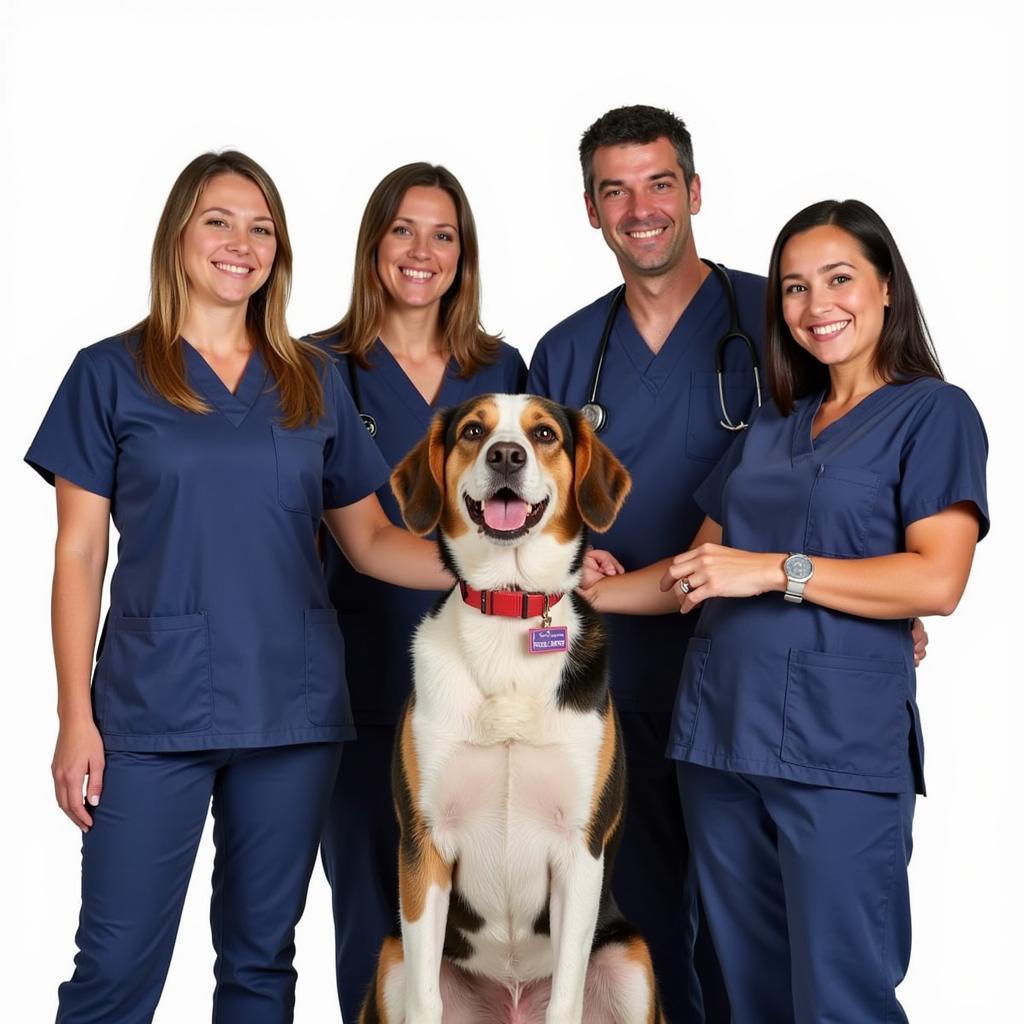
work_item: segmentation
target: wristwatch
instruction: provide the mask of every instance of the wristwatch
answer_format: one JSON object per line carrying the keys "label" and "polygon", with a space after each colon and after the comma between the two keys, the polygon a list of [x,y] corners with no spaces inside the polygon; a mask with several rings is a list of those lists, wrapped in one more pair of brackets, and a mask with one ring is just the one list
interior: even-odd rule
{"label": "wristwatch", "polygon": [[783,568],[787,578],[787,586],[784,596],[786,601],[799,604],[803,602],[805,586],[813,575],[814,567],[810,558],[802,553],[791,553],[784,563]]}

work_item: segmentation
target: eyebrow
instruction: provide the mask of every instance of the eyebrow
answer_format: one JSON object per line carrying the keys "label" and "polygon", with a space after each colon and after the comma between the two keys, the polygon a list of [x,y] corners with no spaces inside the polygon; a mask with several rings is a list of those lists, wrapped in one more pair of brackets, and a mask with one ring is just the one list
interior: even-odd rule
{"label": "eyebrow", "polygon": [[[665,178],[678,179],[678,175],[670,169],[666,169],[653,173],[645,179],[650,182],[656,181]],[[624,179],[602,179],[598,185],[598,190],[602,190],[607,187],[612,186],[621,186],[625,184]]]}
{"label": "eyebrow", "polygon": [[[827,273],[840,267],[848,267],[851,269],[856,269],[853,264],[843,261],[839,261],[834,263],[826,264],[818,268],[818,273]],[[803,275],[796,273],[785,274],[781,279],[783,281],[796,278],[801,278]]]}
{"label": "eyebrow", "polygon": [[[216,212],[225,214],[229,216],[235,216],[234,212],[225,208],[216,207],[212,207],[202,211],[201,216]],[[268,216],[259,216],[252,219],[255,221],[268,221],[273,223],[273,219]]]}
{"label": "eyebrow", "polygon": [[[447,228],[453,231],[457,232],[458,230],[456,226],[449,223],[444,222],[440,223],[436,223],[433,227],[442,228]],[[412,224],[417,222],[412,218],[401,216],[396,216],[395,221],[401,221]]]}

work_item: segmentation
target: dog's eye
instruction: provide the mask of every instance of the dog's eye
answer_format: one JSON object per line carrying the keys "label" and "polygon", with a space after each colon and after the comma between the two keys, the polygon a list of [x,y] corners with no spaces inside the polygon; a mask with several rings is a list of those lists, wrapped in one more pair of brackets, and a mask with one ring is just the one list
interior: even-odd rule
{"label": "dog's eye", "polygon": [[551,427],[542,424],[536,427],[533,432],[534,439],[543,444],[551,444],[558,440],[557,435]]}
{"label": "dog's eye", "polygon": [[464,427],[461,433],[462,438],[468,440],[478,440],[484,435],[484,427],[479,423],[475,422],[471,422]]}

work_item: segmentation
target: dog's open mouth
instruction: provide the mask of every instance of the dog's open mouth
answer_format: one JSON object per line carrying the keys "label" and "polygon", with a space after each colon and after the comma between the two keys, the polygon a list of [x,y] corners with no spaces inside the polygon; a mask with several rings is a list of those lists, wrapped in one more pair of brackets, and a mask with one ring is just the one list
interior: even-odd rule
{"label": "dog's open mouth", "polygon": [[471,519],[489,536],[502,539],[514,539],[522,535],[539,522],[547,507],[549,499],[545,498],[532,506],[507,487],[503,487],[492,496],[484,501],[477,501],[466,494],[465,501]]}

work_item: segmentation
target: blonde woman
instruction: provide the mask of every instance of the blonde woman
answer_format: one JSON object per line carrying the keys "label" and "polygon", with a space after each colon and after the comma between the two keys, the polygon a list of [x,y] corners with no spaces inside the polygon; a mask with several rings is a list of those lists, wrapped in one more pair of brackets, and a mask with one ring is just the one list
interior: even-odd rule
{"label": "blonde woman", "polygon": [[[291,1020],[294,999],[293,940],[344,741],[354,735],[344,677],[342,639],[319,563],[315,534],[322,519],[359,570],[404,586],[438,589],[450,584],[432,545],[391,525],[374,494],[389,470],[364,430],[337,372],[313,347],[291,339],[284,324],[292,257],[281,199],[268,174],[242,153],[200,155],[180,174],[167,201],[153,246],[151,314],[134,329],[81,350],[64,380],[26,458],[56,488],[58,523],[52,611],[61,723],[53,763],[57,801],[82,832],[82,903],[75,974],[59,991],[59,1023],[150,1021],[163,986],[195,853],[212,800],[216,849],[211,918],[217,960],[213,1018],[220,1024],[274,1024]],[[108,613],[92,670],[111,515],[120,535]]]}
{"label": "blonde woman", "polygon": [[[365,207],[356,247],[353,290],[349,308],[339,323],[317,337],[335,361],[388,466],[396,463],[424,436],[436,408],[456,405],[478,393],[522,391],[527,371],[519,352],[481,327],[478,246],[473,214],[461,184],[447,168],[420,162],[397,167],[379,182]],[[397,854],[399,836],[390,793],[390,766],[396,723],[411,686],[410,646],[412,631],[439,596],[380,583],[356,572],[334,544],[324,550],[328,587],[346,638],[346,668],[359,735],[341,766],[322,841],[323,862],[333,893],[339,997],[345,1021],[356,1021],[383,937],[398,927]],[[387,485],[377,492],[390,521],[401,524],[401,513]]]}

